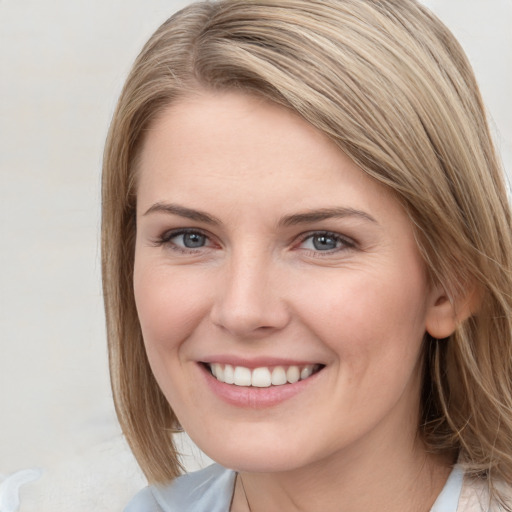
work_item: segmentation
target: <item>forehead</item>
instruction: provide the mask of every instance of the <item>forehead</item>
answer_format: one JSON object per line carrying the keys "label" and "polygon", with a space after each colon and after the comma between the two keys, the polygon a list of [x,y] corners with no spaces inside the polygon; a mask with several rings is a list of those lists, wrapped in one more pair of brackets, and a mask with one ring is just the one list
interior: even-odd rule
{"label": "forehead", "polygon": [[[208,161],[207,167],[213,168],[216,161],[215,157],[223,155],[236,167],[239,175],[247,168],[252,160],[260,158],[264,149],[266,157],[271,156],[277,161],[292,147],[299,158],[321,154],[323,160],[327,160],[330,153],[339,157],[339,151],[327,137],[293,112],[261,97],[232,91],[210,92],[206,91],[183,98],[163,111],[147,131],[142,150],[141,167],[150,166],[157,160],[167,155],[176,158],[176,163],[182,163],[188,159],[187,168],[194,165],[204,167],[204,160]],[[273,168],[269,167],[265,173],[272,173]],[[301,146],[304,150],[296,153]]]}
{"label": "forehead", "polygon": [[346,207],[372,211],[380,207],[393,211],[400,209],[397,202],[385,188],[367,175],[324,134],[293,112],[259,97],[233,92],[205,92],[181,100],[164,111],[148,130],[139,161],[138,192],[137,204],[146,209],[156,202],[177,202],[199,209],[230,206],[240,212],[251,209],[255,211],[271,209],[285,215],[292,209],[298,210],[329,207]]}

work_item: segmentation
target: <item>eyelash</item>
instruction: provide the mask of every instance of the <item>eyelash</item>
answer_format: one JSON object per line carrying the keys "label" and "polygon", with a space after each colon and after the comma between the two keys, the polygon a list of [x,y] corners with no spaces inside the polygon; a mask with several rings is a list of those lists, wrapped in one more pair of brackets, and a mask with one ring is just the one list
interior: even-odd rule
{"label": "eyelash", "polygon": [[307,233],[301,236],[299,246],[305,243],[309,239],[313,239],[316,237],[324,237],[328,239],[332,239],[337,245],[341,245],[332,249],[322,251],[318,249],[305,249],[315,257],[319,257],[331,255],[338,252],[356,248],[356,243],[351,239],[335,232],[325,231],[316,231]]}
{"label": "eyelash", "polygon": [[207,240],[211,241],[211,237],[207,234],[197,229],[182,228],[165,232],[153,242],[156,247],[167,246],[172,250],[185,254],[194,254],[200,249],[204,249],[205,245],[197,248],[192,248],[182,247],[172,242],[172,239],[189,234],[194,235],[198,235],[205,238]]}
{"label": "eyelash", "polygon": [[[308,239],[312,239],[316,237],[324,237],[328,239],[332,239],[337,244],[341,246],[324,251],[316,249],[305,249],[316,257],[320,257],[330,255],[344,250],[348,250],[356,248],[356,243],[351,239],[334,232],[328,231],[317,231],[306,233],[300,236],[299,241],[294,247],[300,249],[300,245],[304,244]],[[179,229],[168,231],[162,234],[158,239],[154,241],[154,245],[159,247],[164,246],[168,246],[173,250],[185,254],[195,254],[199,250],[210,247],[205,245],[195,248],[190,248],[182,247],[172,242],[172,239],[189,234],[194,235],[198,235],[211,242],[211,236],[198,229]]]}

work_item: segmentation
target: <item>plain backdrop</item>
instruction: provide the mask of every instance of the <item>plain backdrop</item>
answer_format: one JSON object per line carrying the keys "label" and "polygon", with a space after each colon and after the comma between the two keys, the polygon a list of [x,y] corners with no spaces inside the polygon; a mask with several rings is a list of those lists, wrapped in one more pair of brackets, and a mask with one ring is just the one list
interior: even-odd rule
{"label": "plain backdrop", "polygon": [[[9,474],[23,468],[43,468],[43,478],[22,488],[21,511],[46,512],[120,510],[123,503],[145,482],[124,443],[114,415],[109,387],[99,264],[100,176],[103,143],[115,103],[130,65],[148,36],[173,12],[189,2],[174,0],[0,0],[0,431],[0,473]],[[507,170],[512,170],[512,0],[429,0],[424,2],[449,26],[462,43],[473,64],[490,114],[493,133]],[[188,468],[205,463],[193,448],[186,448]]]}

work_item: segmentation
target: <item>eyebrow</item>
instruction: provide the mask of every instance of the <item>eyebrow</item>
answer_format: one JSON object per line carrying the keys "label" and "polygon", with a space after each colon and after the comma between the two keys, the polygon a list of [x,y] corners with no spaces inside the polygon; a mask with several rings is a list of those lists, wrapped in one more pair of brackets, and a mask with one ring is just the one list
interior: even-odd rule
{"label": "eyebrow", "polygon": [[378,224],[375,218],[363,211],[351,208],[339,207],[334,208],[327,208],[308,211],[284,217],[279,221],[279,225],[286,226],[291,226],[316,222],[333,218],[338,218],[355,217]]}
{"label": "eyebrow", "polygon": [[150,207],[143,215],[145,216],[152,213],[159,212],[175,215],[199,222],[205,223],[211,225],[219,225],[221,224],[220,220],[213,216],[204,212],[174,204],[165,203],[161,202],[157,202]]}
{"label": "eyebrow", "polygon": [[[355,217],[378,224],[375,218],[363,211],[351,208],[340,207],[334,208],[327,208],[312,210],[286,216],[279,220],[278,226],[288,227],[296,225],[312,223],[333,218],[338,218]],[[150,207],[143,215],[145,216],[149,214],[157,212],[175,215],[195,221],[211,225],[218,225],[222,224],[220,220],[213,216],[203,211],[188,208],[180,205],[161,202],[157,202]]]}

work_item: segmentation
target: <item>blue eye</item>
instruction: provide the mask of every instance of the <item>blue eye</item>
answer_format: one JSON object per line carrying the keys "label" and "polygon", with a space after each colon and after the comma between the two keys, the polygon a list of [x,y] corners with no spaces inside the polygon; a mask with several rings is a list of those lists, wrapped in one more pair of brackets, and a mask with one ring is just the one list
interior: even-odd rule
{"label": "blue eye", "polygon": [[327,232],[317,232],[319,233],[314,233],[304,238],[299,246],[303,249],[322,252],[333,251],[349,247],[353,247],[355,245],[350,241],[335,233]]}
{"label": "blue eye", "polygon": [[331,250],[337,248],[339,244],[339,240],[338,240],[333,237],[329,235],[317,235],[312,237],[312,242],[315,249],[320,250]]}
{"label": "blue eye", "polygon": [[175,250],[183,251],[200,249],[211,245],[209,237],[199,231],[191,230],[176,230],[165,233],[156,241],[157,245],[165,245]]}
{"label": "blue eye", "polygon": [[206,245],[206,241],[207,239],[205,235],[195,232],[190,232],[188,233],[184,233],[173,238],[181,238],[181,244],[177,245],[182,245],[187,248],[198,248],[202,247]]}

